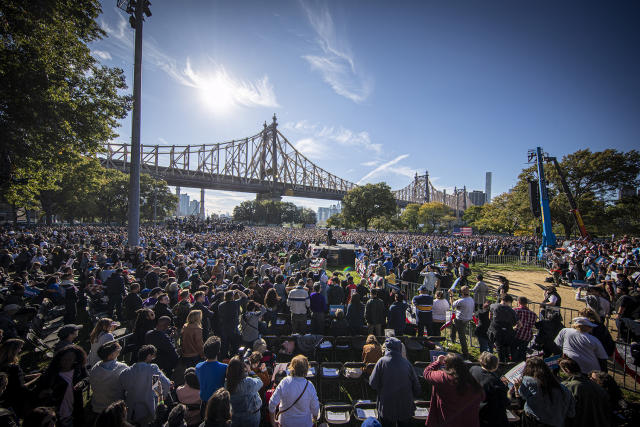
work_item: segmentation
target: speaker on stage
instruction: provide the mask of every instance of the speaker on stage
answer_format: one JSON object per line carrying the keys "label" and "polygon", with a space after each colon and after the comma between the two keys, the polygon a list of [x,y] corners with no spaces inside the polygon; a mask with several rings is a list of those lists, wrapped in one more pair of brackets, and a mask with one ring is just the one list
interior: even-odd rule
{"label": "speaker on stage", "polygon": [[331,245],[335,243],[333,243],[333,236],[332,231],[330,228],[327,232],[327,245]]}
{"label": "speaker on stage", "polygon": [[538,185],[538,181],[528,181],[528,192],[531,212],[537,218],[541,217],[540,197]]}

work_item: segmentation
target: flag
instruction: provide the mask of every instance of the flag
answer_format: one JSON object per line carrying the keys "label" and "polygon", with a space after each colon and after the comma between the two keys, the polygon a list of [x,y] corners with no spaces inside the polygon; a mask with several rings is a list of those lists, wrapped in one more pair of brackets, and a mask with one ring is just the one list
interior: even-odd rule
{"label": "flag", "polygon": [[460,230],[460,234],[466,236],[471,236],[473,232],[472,231],[472,227],[461,227]]}

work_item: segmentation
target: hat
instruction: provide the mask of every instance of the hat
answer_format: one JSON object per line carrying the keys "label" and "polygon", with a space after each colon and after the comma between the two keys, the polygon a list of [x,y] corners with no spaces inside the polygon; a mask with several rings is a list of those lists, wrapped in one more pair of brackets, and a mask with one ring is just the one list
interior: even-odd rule
{"label": "hat", "polygon": [[426,285],[421,285],[418,289],[418,291],[428,291],[428,289]]}
{"label": "hat", "polygon": [[598,325],[592,322],[587,318],[585,317],[577,317],[572,320],[572,324],[575,325],[582,325],[592,327],[592,328],[597,326]]}
{"label": "hat", "polygon": [[68,324],[63,326],[58,330],[57,334],[60,339],[64,339],[74,332],[79,330],[82,329],[82,325]]}

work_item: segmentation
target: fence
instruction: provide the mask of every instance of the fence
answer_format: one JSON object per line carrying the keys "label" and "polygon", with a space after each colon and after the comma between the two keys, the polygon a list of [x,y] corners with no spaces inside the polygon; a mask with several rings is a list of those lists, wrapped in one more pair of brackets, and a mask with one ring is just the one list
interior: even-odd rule
{"label": "fence", "polygon": [[[489,255],[479,254],[470,260],[473,266],[477,263],[488,264],[522,265],[535,266],[543,268],[547,266],[546,260],[538,260],[535,253],[527,250],[527,254],[521,255]],[[435,258],[433,260],[440,260],[447,257],[447,253],[441,251],[435,250],[428,253]]]}
{"label": "fence", "polygon": [[[633,393],[640,393],[640,367],[634,364],[630,342],[630,331],[622,340],[618,335],[618,329],[613,329],[611,323],[611,319],[608,317],[604,319],[604,324],[616,340],[616,350],[613,357],[609,358],[608,363],[608,371],[622,388]],[[564,327],[570,327],[573,318],[578,317],[579,310],[567,307],[558,307]],[[397,286],[406,294],[409,301],[418,293],[418,289],[421,285],[417,283],[413,283],[404,281],[400,281]],[[475,326],[474,322],[469,322],[466,336],[469,347],[480,348],[479,342],[474,334]],[[540,313],[544,307],[539,303],[533,302],[529,302],[529,307],[540,319]],[[442,335],[446,337],[445,348],[452,343],[451,336],[451,328],[446,328]],[[442,288],[446,296],[450,290]]]}

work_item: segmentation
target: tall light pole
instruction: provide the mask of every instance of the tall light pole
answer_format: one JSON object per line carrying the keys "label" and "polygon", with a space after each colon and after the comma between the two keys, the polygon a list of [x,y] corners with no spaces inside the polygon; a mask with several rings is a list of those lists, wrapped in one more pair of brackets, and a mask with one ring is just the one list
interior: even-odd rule
{"label": "tall light pole", "polygon": [[135,32],[134,77],[132,123],[131,152],[130,174],[128,206],[128,246],[133,247],[139,245],[140,207],[140,154],[141,94],[142,40],[142,32],[144,16],[150,17],[151,13],[149,9],[150,0],[118,0],[117,4],[119,8],[126,11],[130,16],[129,21]]}

